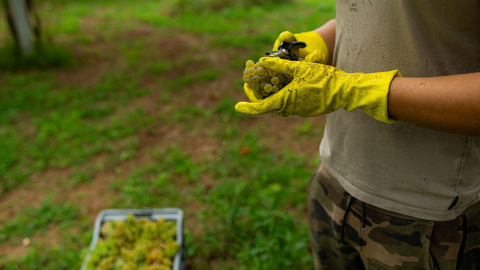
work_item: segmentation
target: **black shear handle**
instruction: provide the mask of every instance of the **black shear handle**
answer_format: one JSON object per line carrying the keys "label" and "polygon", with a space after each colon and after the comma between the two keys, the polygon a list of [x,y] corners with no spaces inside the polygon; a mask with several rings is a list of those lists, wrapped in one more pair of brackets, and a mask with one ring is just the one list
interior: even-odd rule
{"label": "black shear handle", "polygon": [[298,61],[302,59],[292,52],[291,50],[295,48],[304,48],[306,47],[306,43],[297,41],[290,43],[284,41],[282,42],[281,42],[278,48],[279,52],[281,49],[285,49],[288,51],[289,55],[289,60],[294,61]]}

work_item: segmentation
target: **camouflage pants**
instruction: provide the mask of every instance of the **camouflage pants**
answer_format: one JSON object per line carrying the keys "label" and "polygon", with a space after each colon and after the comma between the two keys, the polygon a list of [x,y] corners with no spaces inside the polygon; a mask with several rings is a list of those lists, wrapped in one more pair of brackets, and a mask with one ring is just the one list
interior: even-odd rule
{"label": "camouflage pants", "polygon": [[[345,192],[320,164],[308,185],[308,215],[312,250],[315,261],[315,269],[456,269],[480,269],[480,203],[475,205],[467,210],[463,215],[453,220],[441,222],[417,219],[390,212],[358,201]],[[364,231],[362,236],[362,227]]]}

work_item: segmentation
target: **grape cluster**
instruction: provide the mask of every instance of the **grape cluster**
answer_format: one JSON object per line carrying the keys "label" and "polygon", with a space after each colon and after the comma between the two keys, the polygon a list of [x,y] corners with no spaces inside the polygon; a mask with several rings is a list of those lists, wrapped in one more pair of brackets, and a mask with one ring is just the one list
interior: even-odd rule
{"label": "grape cluster", "polygon": [[125,220],[119,220],[104,222],[100,230],[101,237],[95,249],[91,251],[91,256],[87,264],[87,270],[99,269],[126,270],[140,269],[159,270],[172,270],[173,258],[181,246],[175,241],[176,233],[176,227],[175,222],[162,219],[157,220],[137,219],[132,215],[128,215]]}
{"label": "grape cluster", "polygon": [[277,92],[291,82],[293,78],[290,76],[284,74],[280,74],[260,66],[259,62],[255,63],[251,60],[246,61],[246,67],[243,73],[243,79],[247,84],[250,89],[252,89],[254,94],[257,99],[263,99]]}

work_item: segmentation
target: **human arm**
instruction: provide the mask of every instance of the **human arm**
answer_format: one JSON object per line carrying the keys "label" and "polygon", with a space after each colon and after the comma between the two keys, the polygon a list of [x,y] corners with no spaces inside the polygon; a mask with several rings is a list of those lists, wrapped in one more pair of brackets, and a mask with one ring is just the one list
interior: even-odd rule
{"label": "human arm", "polygon": [[310,117],[323,114],[327,114],[342,108],[347,111],[352,111],[356,109],[361,109],[373,118],[386,123],[391,123],[395,121],[388,117],[387,104],[387,95],[391,82],[395,76],[402,76],[397,70],[367,74],[363,73],[348,73],[332,66],[306,61],[290,61],[275,57],[263,57],[259,62],[263,67],[278,73],[293,77],[291,82],[273,95],[263,99],[247,102],[240,102],[236,104],[235,109],[240,112],[253,115],[276,113],[283,116],[295,115],[305,117]]}
{"label": "human arm", "polygon": [[236,107],[237,111],[244,113],[256,115],[274,112],[284,116],[293,115],[308,117],[329,113],[341,108],[347,111],[361,109],[373,118],[386,123],[392,123],[398,120],[424,127],[451,133],[474,136],[480,136],[480,73],[467,74],[428,78],[403,78],[397,70],[367,74],[361,73],[348,73],[331,66],[306,62],[295,62],[274,58],[265,57],[259,62],[265,67],[276,72],[287,74],[294,77],[293,81],[277,93],[255,103],[239,102]]}
{"label": "human arm", "polygon": [[[401,77],[395,77],[392,81],[388,95],[388,113],[391,118],[411,124],[435,130],[463,135],[480,136],[480,72],[474,73],[446,76],[425,78]],[[331,20],[314,31],[320,34],[323,38],[330,52],[330,58],[328,64],[331,65],[335,43],[335,20]]]}
{"label": "human arm", "polygon": [[396,77],[392,80],[388,95],[388,109],[389,117],[401,121],[415,125],[435,130],[463,135],[474,136],[480,136],[480,72],[474,73],[446,76],[422,78]]}
{"label": "human arm", "polygon": [[323,25],[313,31],[321,35],[328,49],[329,53],[329,58],[327,63],[326,64],[330,65],[332,64],[334,48],[335,48],[335,37],[336,25],[336,21],[337,20],[333,19],[327,22]]}
{"label": "human arm", "polygon": [[[379,92],[383,95],[384,93],[388,94],[383,99],[388,106],[382,106],[388,109],[388,116],[392,121],[397,120],[423,127],[435,130],[451,133],[474,136],[480,136],[480,73],[466,74],[425,78],[419,78],[401,77],[395,76],[387,87],[387,91]],[[326,45],[330,51],[328,64],[331,64],[333,53],[335,46],[335,20],[331,20],[314,31],[320,34],[324,39]],[[279,108],[275,112],[279,113]],[[249,113],[247,110],[242,112]],[[282,114],[288,114],[287,111]]]}

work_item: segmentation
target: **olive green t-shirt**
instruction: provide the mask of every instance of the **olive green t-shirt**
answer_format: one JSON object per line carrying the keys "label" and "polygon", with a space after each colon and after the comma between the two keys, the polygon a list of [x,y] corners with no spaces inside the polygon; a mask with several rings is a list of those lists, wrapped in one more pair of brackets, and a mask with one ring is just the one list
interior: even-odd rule
{"label": "olive green t-shirt", "polygon": [[[415,126],[401,122],[386,124],[370,117],[361,110],[346,112],[341,109],[328,115],[325,133],[320,148],[321,159],[327,169],[351,195],[369,204],[406,215],[429,220],[449,220],[458,216],[469,206],[480,200],[480,138],[449,134]],[[336,0],[336,44],[334,54],[334,66],[347,72],[357,72],[370,73],[398,69],[404,77],[431,77],[480,71],[480,1],[467,0],[459,1],[400,0],[396,1],[364,0]]]}

